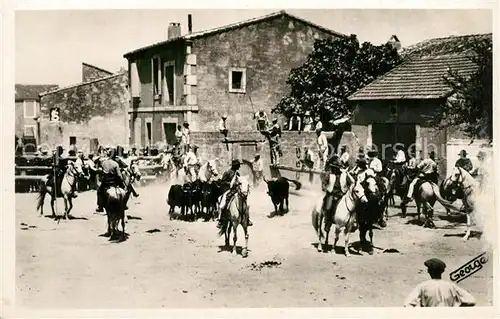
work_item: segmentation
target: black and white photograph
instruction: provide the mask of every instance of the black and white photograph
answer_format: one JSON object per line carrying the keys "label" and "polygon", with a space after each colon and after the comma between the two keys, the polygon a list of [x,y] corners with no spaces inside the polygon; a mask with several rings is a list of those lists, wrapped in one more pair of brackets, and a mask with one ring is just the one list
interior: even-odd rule
{"label": "black and white photograph", "polygon": [[2,111],[12,113],[3,129],[3,163],[13,174],[1,178],[12,194],[10,207],[4,200],[3,214],[12,214],[13,224],[1,223],[14,233],[14,294],[6,306],[37,311],[52,309],[150,309],[329,308],[362,307],[493,307],[498,221],[495,194],[493,75],[494,6],[473,8],[282,8],[214,9],[186,8],[19,10],[14,11],[12,60],[2,59],[12,70],[12,100]]}

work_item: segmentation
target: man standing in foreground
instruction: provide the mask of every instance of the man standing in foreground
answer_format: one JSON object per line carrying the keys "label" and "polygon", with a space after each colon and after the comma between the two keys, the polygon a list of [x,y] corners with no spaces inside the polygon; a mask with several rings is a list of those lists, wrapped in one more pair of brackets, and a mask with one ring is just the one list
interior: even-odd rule
{"label": "man standing in foreground", "polygon": [[436,258],[433,258],[426,261],[424,264],[426,266],[431,279],[419,284],[407,297],[404,303],[404,307],[447,307],[474,306],[476,302],[473,296],[463,289],[454,283],[446,281],[441,278],[446,266],[444,262]]}

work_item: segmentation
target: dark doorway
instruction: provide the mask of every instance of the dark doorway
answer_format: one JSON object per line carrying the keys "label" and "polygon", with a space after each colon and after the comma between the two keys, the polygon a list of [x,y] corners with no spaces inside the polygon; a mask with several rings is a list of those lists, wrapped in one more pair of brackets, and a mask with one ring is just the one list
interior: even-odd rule
{"label": "dark doorway", "polygon": [[174,145],[176,142],[176,138],[175,134],[176,130],[176,123],[163,123],[163,127],[165,139],[166,143],[170,145]]}
{"label": "dark doorway", "polygon": [[372,125],[372,142],[377,148],[379,153],[379,157],[384,160],[391,160],[395,154],[395,146],[397,143],[404,145],[404,150],[407,155],[409,147],[416,142],[416,129],[414,124],[377,123],[376,123]]}
{"label": "dark doorway", "polygon": [[152,124],[151,122],[147,122],[146,125],[147,134],[146,138],[147,146],[150,146],[151,148],[152,140]]}

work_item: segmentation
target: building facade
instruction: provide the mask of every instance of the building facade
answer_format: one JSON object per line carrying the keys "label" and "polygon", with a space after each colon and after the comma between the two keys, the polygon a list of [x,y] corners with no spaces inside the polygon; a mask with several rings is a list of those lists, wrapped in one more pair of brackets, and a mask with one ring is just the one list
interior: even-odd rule
{"label": "building facade", "polygon": [[[403,51],[405,62],[372,82],[349,97],[349,101],[355,105],[352,121],[352,130],[356,135],[363,145],[375,145],[383,158],[387,160],[392,159],[394,152],[394,147],[397,143],[404,145],[405,150],[414,145],[424,158],[431,151],[436,152],[441,175],[446,174],[447,150],[447,141],[453,138],[463,139],[465,136],[458,126],[445,129],[436,128],[429,124],[437,109],[453,97],[453,91],[442,81],[450,69],[457,71],[462,75],[471,75],[478,67],[469,59],[470,49],[469,43],[478,37],[492,37],[488,35],[484,35],[453,37],[427,40]],[[448,154],[455,158],[458,154]]]}
{"label": "building facade", "polygon": [[72,144],[85,151],[91,151],[96,144],[105,145],[126,145],[128,141],[128,115],[127,111],[129,106],[128,83],[127,71],[114,74],[83,62],[82,67],[82,83],[46,92],[40,95],[40,101],[42,117],[41,122],[42,128],[41,141],[51,148],[57,145],[62,145],[67,148]]}
{"label": "building facade", "polygon": [[57,85],[33,85],[15,84],[15,134],[16,138],[28,137],[32,137],[36,140],[36,144],[40,144],[40,123],[39,119],[41,114],[39,94],[48,91],[59,88]]}
{"label": "building facade", "polygon": [[258,110],[263,110],[270,116],[271,110],[288,91],[286,81],[290,71],[303,63],[312,51],[315,40],[328,37],[342,37],[343,35],[316,25],[282,11],[266,16],[202,32],[192,33],[190,15],[188,19],[188,34],[181,36],[180,24],[174,22],[168,27],[168,40],[130,52],[123,56],[128,59],[131,101],[130,110],[130,144],[138,146],[146,146],[161,142],[172,143],[175,139],[176,127],[188,121],[193,132],[210,132],[217,131],[217,126],[222,114],[228,113],[227,126],[230,131],[248,131],[255,130],[253,116]]}

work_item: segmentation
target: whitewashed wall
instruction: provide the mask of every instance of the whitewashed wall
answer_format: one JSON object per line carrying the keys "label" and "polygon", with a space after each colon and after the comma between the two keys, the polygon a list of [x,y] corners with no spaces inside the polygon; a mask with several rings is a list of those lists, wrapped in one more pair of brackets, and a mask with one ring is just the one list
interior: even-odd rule
{"label": "whitewashed wall", "polygon": [[461,139],[450,139],[447,143],[447,159],[446,157],[447,172],[451,172],[451,171],[455,165],[455,162],[459,159],[459,155],[458,155],[461,150],[467,150],[468,156],[471,160],[474,167],[478,165],[477,153],[481,150],[486,153],[486,161],[492,163],[493,149],[491,145],[489,145],[487,141],[483,140],[475,140],[471,145],[471,140]]}

